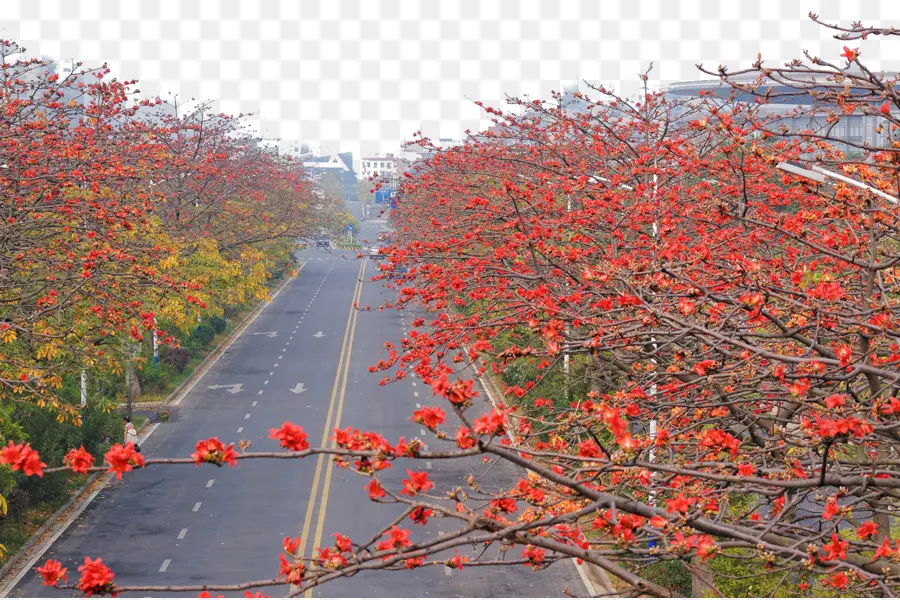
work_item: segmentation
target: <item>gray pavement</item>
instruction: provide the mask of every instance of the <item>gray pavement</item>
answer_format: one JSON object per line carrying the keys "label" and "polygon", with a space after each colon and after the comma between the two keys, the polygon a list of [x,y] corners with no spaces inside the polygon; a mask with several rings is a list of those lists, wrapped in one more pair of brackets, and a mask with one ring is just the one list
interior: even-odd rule
{"label": "gray pavement", "polygon": [[[300,535],[307,512],[316,459],[293,461],[243,461],[238,468],[184,465],[155,466],[131,473],[105,489],[36,564],[51,558],[61,561],[75,581],[84,556],[103,556],[121,584],[157,584],[234,583],[276,576],[282,538]],[[161,424],[143,447],[147,457],[189,456],[197,440],[215,436],[225,441],[251,440],[253,450],[276,450],[278,442],[268,439],[268,431],[287,419],[304,426],[314,446],[321,442],[360,263],[353,252],[312,248],[300,253],[307,264],[301,273],[258,317],[184,399],[172,422]],[[565,585],[576,595],[587,594],[570,560],[536,573],[527,568],[474,568],[451,572],[439,566],[400,572],[369,572],[327,583],[313,592],[318,597],[463,597],[560,596]],[[377,431],[395,443],[400,436],[428,438],[410,418],[418,403],[433,403],[430,389],[413,379],[383,387],[377,385],[383,374],[370,374],[367,368],[386,356],[384,341],[399,341],[413,319],[393,310],[361,312],[356,323],[340,425]],[[396,515],[397,508],[370,503],[363,487],[367,481],[351,472],[333,469],[320,545],[332,544],[337,531],[356,539],[367,538]],[[434,464],[430,470],[439,490],[459,486],[468,472],[479,473],[480,461]],[[359,305],[378,307],[390,291],[368,280],[376,272],[371,261],[366,267]],[[73,595],[44,587],[34,573],[24,577],[12,595],[22,597]],[[519,476],[513,468],[499,468],[491,473],[492,479],[513,485]],[[430,519],[427,528],[408,523],[415,536],[437,533],[442,523]],[[407,466],[399,462],[384,480],[398,487]],[[374,239],[383,224],[364,222],[360,238]],[[322,507],[317,498],[308,536],[311,547]],[[242,384],[237,392],[208,386]],[[272,597],[286,593],[287,587],[267,590]],[[306,391],[293,393],[300,382]]]}

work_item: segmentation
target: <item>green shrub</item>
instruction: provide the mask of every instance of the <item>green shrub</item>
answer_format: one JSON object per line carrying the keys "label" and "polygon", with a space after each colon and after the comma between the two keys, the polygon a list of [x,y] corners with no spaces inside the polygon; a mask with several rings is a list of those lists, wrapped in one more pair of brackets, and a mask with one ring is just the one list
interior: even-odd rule
{"label": "green shrub", "polygon": [[676,596],[687,597],[691,597],[692,589],[692,577],[690,572],[686,565],[680,560],[662,560],[650,564],[640,570],[639,574],[648,580],[656,584],[664,587],[672,591]]}
{"label": "green shrub", "polygon": [[227,326],[227,321],[223,318],[219,316],[214,316],[209,318],[207,322],[213,329],[217,334],[224,332]]}
{"label": "green shrub", "polygon": [[192,346],[193,344],[196,349],[202,349],[207,347],[213,340],[216,333],[212,326],[207,321],[199,325],[196,330],[192,332],[191,337]]}
{"label": "green shrub", "polygon": [[[81,430],[70,423],[58,423],[56,412],[31,405],[24,405],[17,410],[17,417],[32,447],[40,454],[42,461],[50,465],[59,465],[69,448],[78,447],[82,442]],[[65,492],[68,473],[67,472],[45,474],[44,478],[32,477],[25,477],[20,473],[16,473],[16,486],[28,493],[31,500],[37,502],[61,497]]]}
{"label": "green shrub", "polygon": [[112,410],[112,406],[98,406],[87,406],[82,412],[82,442],[87,450],[97,458],[97,462],[101,462],[101,458],[112,445],[123,440],[124,430],[121,415]]}
{"label": "green shrub", "polygon": [[180,347],[164,346],[160,348],[160,363],[171,367],[173,371],[180,373],[184,371],[190,359],[190,353],[187,349]]}
{"label": "green shrub", "polygon": [[161,361],[158,366],[154,366],[153,362],[151,361],[143,365],[141,370],[138,371],[138,377],[143,392],[156,392],[164,390],[170,381],[173,375],[171,367]]}
{"label": "green shrub", "polygon": [[792,581],[790,577],[785,580],[783,572],[769,573],[762,562],[754,558],[756,552],[742,549],[728,550],[730,556],[718,555],[711,562],[709,568],[713,573],[716,587],[726,597],[782,597],[791,596],[796,597],[802,595],[796,585],[800,581]]}

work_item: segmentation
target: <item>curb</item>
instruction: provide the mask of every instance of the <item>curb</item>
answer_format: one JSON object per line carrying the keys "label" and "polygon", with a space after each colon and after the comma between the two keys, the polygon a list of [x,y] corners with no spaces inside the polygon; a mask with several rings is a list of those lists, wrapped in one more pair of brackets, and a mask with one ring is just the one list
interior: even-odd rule
{"label": "curb", "polygon": [[[586,562],[579,564],[576,559],[572,558],[573,563],[587,591],[591,597],[597,597],[599,589],[602,596],[619,595],[612,585],[605,571],[590,563]],[[495,399],[498,397],[503,398],[503,394],[497,389],[491,377],[490,370],[485,370],[485,375],[478,375],[477,370],[484,365],[479,357],[473,364],[476,368],[476,376],[490,403],[495,410],[499,410],[500,403]],[[518,418],[514,415],[507,415],[512,427],[518,428]],[[512,436],[509,429],[505,432],[513,448],[519,448]]]}
{"label": "curb", "polygon": [[[52,528],[57,528],[52,537],[50,544],[63,533],[106,486],[112,478],[111,473],[99,472],[93,475],[73,494],[72,498],[51,516],[16,554],[10,557],[0,571],[0,587],[13,568],[28,560],[28,556],[40,542],[42,537]],[[194,386],[207,372],[218,359],[256,318],[295,277],[289,277],[278,285],[268,301],[261,301],[221,343],[203,359],[191,375],[170,394],[162,405],[155,403],[156,406],[177,406]],[[36,561],[49,549],[49,544],[31,562],[18,572],[11,584],[0,588],[0,597],[8,597],[13,589]],[[160,424],[148,424],[143,429],[150,429],[139,443],[143,444]],[[76,505],[75,512],[69,520],[62,525],[60,522],[64,514]],[[306,261],[297,268],[298,273],[307,265]],[[106,479],[97,487],[99,479]],[[98,489],[92,490],[95,485]]]}

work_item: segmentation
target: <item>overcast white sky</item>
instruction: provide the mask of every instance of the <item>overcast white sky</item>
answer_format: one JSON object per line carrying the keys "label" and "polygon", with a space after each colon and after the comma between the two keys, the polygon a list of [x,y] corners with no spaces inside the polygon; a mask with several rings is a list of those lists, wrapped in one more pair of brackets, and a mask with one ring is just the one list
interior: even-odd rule
{"label": "overcast white sky", "polygon": [[[801,56],[804,49],[835,61],[843,45],[807,18],[808,11],[847,25],[854,20],[900,26],[900,0],[758,1],[690,0],[443,0],[423,3],[415,0],[349,1],[325,0],[130,0],[2,0],[0,36],[23,42],[29,54],[78,59],[90,65],[107,62],[119,78],[138,79],[143,94],[179,93],[182,98],[217,99],[224,113],[256,112],[263,136],[311,143],[353,152],[355,157],[393,148],[419,130],[429,136],[459,138],[466,128],[476,130],[489,124],[473,100],[502,106],[505,94],[547,97],[566,80],[589,80],[629,94],[637,90],[637,74],[653,61],[652,85],[700,77],[694,65],[747,67],[759,53],[774,63]],[[873,67],[898,71],[899,40],[887,42],[876,39],[855,43]]]}

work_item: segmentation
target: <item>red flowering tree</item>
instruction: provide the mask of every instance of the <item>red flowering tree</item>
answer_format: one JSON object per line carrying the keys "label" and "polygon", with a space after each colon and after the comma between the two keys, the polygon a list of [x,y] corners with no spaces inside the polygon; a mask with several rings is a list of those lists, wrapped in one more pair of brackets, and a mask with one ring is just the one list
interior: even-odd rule
{"label": "red flowering tree", "polygon": [[139,342],[160,316],[179,324],[203,310],[214,313],[224,307],[266,296],[265,283],[275,270],[289,264],[294,241],[308,228],[308,186],[296,165],[261,151],[239,131],[239,121],[223,115],[209,116],[205,108],[186,115],[147,117],[160,101],[131,102],[135,83],[110,79],[106,67],[61,77],[43,60],[18,58],[24,50],[11,41],[1,41],[0,66],[4,78],[0,87],[0,239],[0,398],[51,405],[68,419],[79,420],[77,408],[58,401],[61,376],[88,367],[117,372],[132,356],[122,339]]}

